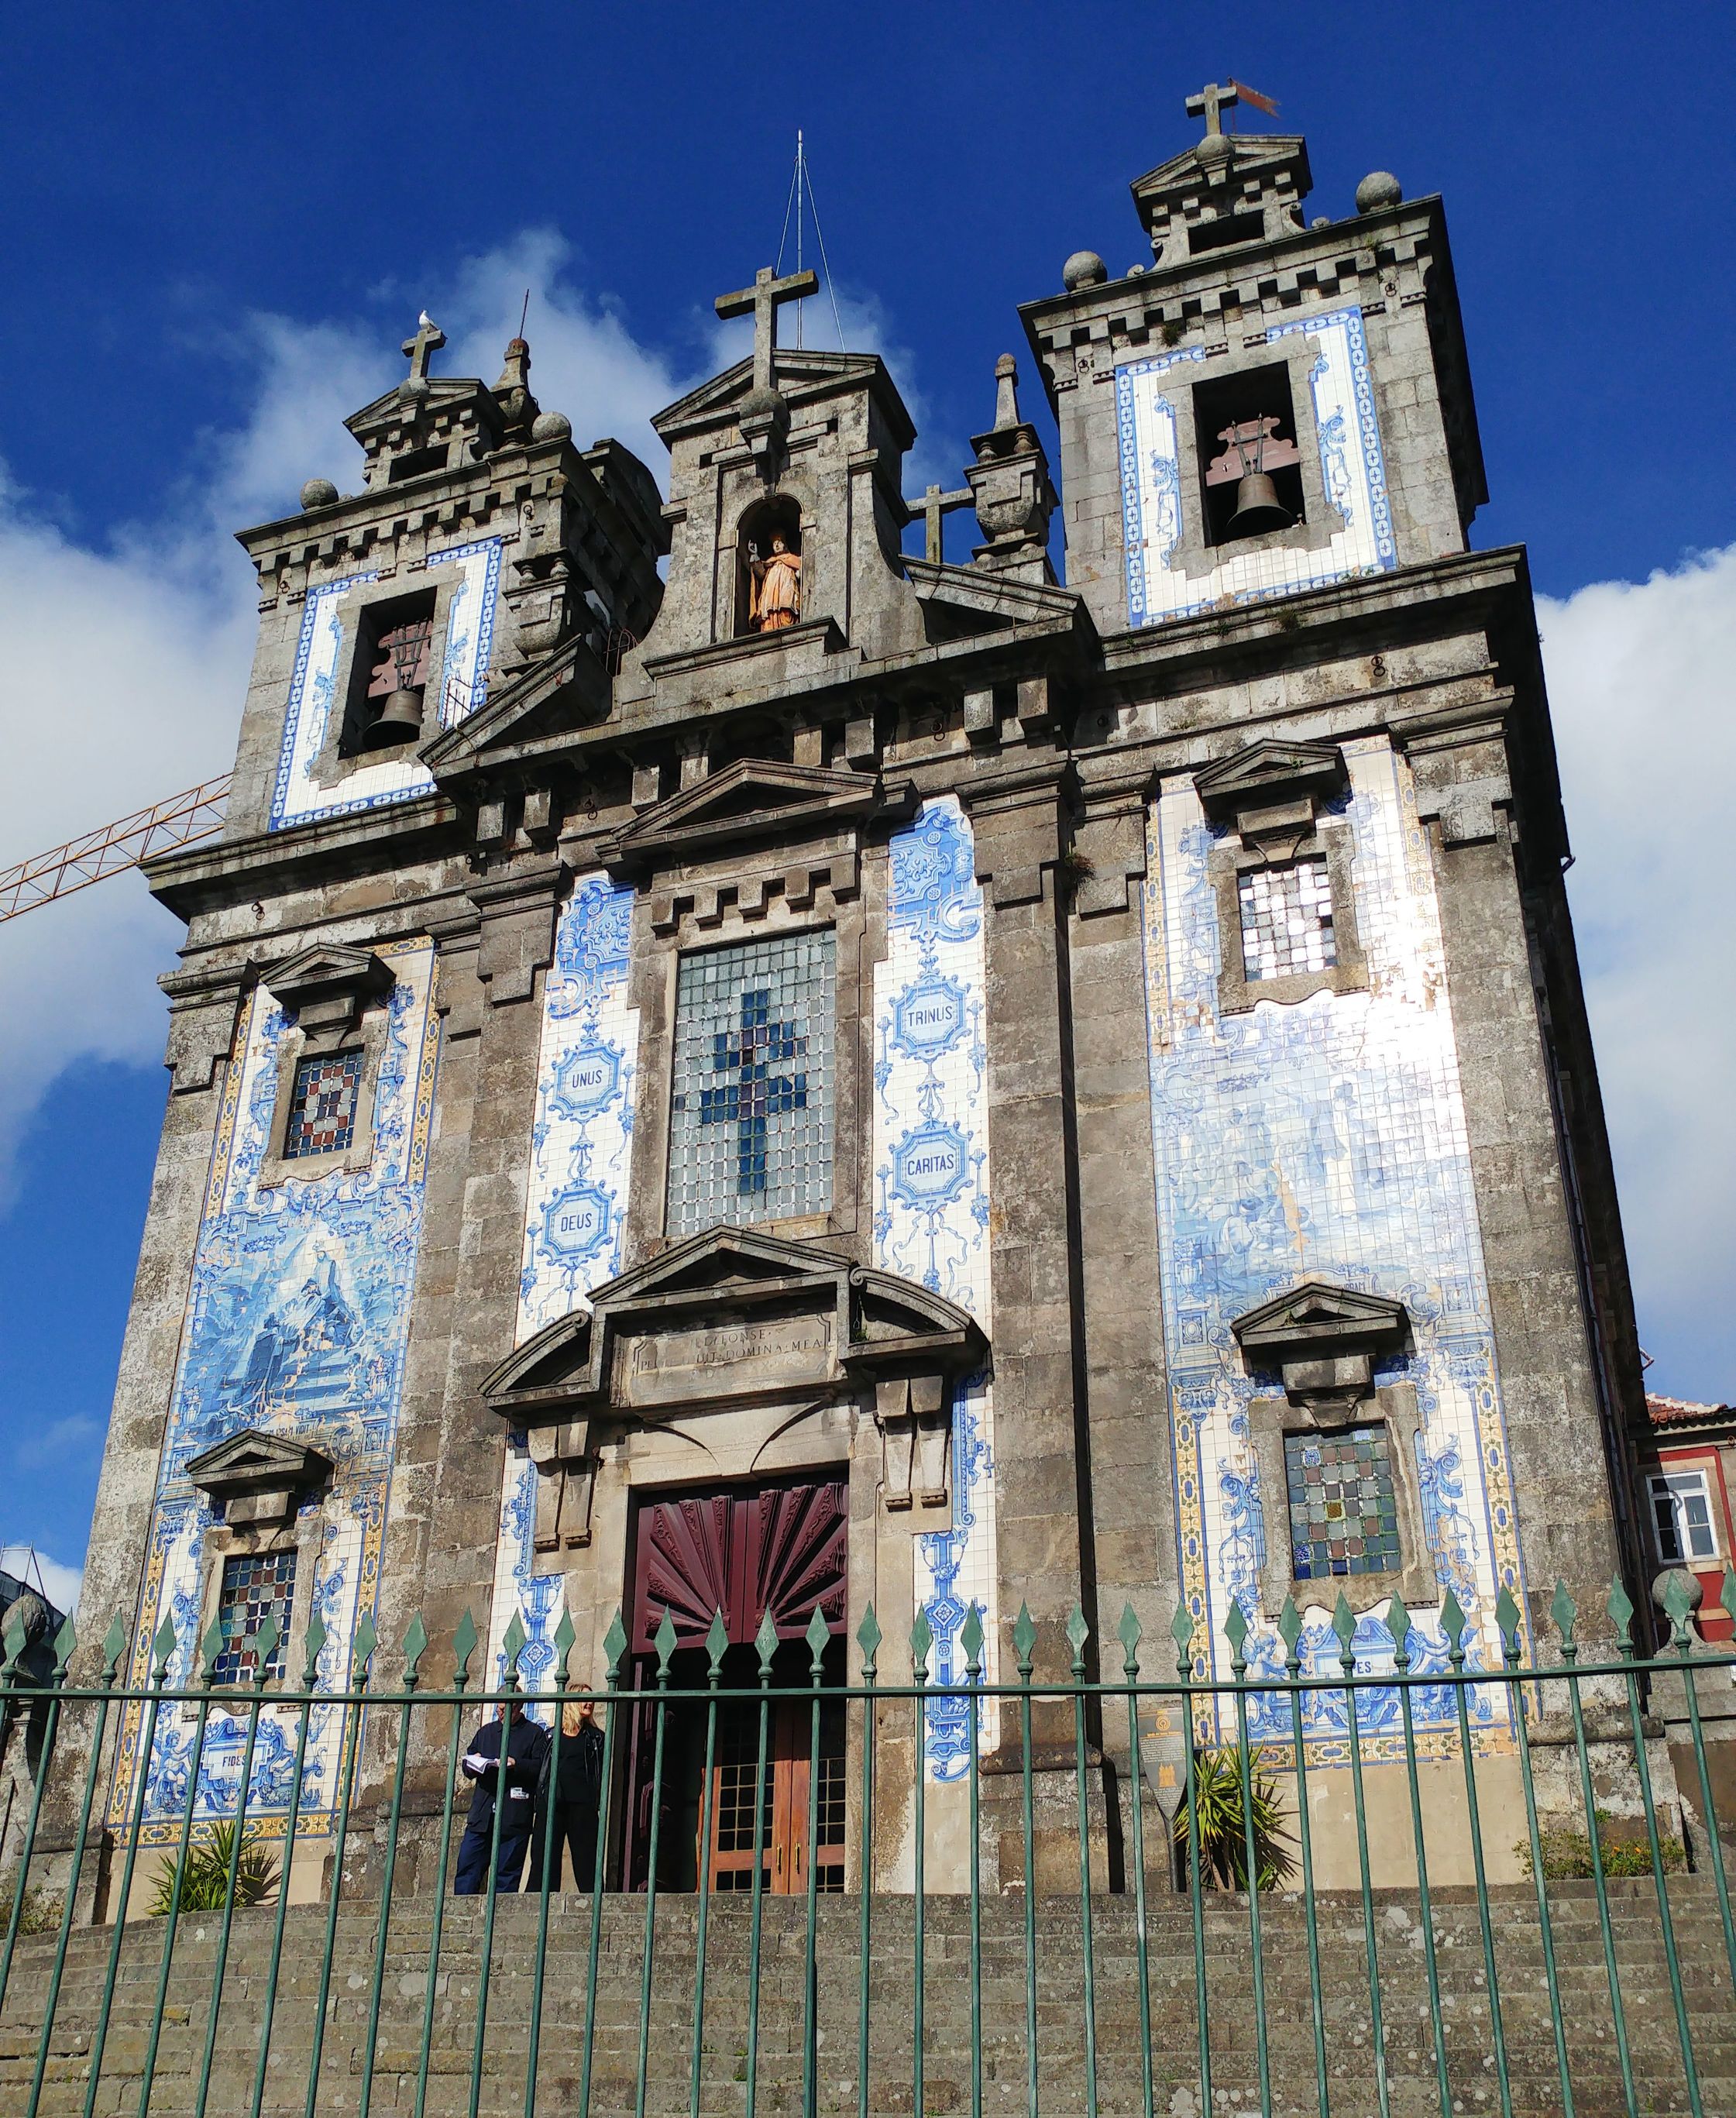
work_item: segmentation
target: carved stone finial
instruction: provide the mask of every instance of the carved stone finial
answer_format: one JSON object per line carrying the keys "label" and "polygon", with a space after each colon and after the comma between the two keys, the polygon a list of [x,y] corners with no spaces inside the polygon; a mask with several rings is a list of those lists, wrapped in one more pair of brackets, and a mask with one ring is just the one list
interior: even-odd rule
{"label": "carved stone finial", "polygon": [[516,336],[507,346],[502,372],[491,391],[502,412],[506,435],[521,439],[530,434],[540,409],[527,383],[531,357],[526,340]]}
{"label": "carved stone finial", "polygon": [[1004,353],[998,360],[995,371],[997,380],[996,431],[1005,432],[1017,428],[1021,423],[1016,393],[1017,368],[1014,355]]}
{"label": "carved stone finial", "polygon": [[1069,293],[1106,283],[1109,277],[1108,269],[1102,257],[1093,251],[1083,249],[1070,254],[1062,267],[1063,288]]}
{"label": "carved stone finial", "polygon": [[1402,203],[1402,188],[1397,178],[1387,171],[1374,171],[1366,176],[1358,186],[1355,194],[1355,206],[1359,215],[1366,215]]}

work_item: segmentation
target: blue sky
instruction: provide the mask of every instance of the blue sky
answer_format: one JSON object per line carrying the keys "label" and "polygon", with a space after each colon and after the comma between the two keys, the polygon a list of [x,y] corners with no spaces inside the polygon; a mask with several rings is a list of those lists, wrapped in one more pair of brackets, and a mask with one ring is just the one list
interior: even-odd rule
{"label": "blue sky", "polygon": [[[956,479],[968,437],[988,422],[996,355],[1025,351],[1015,304],[1055,290],[1068,252],[1095,247],[1118,273],[1144,254],[1127,183],[1196,136],[1181,99],[1205,80],[1236,75],[1282,100],[1281,127],[1308,134],[1318,211],[1341,215],[1370,168],[1446,196],[1493,496],[1474,539],[1531,547],[1579,865],[1572,882],[1655,1377],[1683,1394],[1736,1394],[1726,1203],[1736,1170],[1727,1105],[1734,1013],[1709,972],[1736,959],[1715,849],[1729,771],[1736,622],[1736,448],[1727,387],[1736,290],[1730,261],[1732,41],[1715,7],[1004,6],[845,9],[340,7],[26,11],[9,20],[0,178],[9,205],[0,377],[0,714],[25,767],[0,793],[0,862],[227,767],[252,622],[234,527],[289,509],[305,475],[354,479],[355,452],[337,422],[399,372],[397,345],[424,303],[449,326],[448,372],[496,366],[526,284],[538,391],[590,434],[613,430],[663,470],[644,416],[733,354],[710,308],[776,249],[796,127],[803,127],[849,336],[885,352],[924,429],[912,480]],[[0,930],[0,1541],[33,1540],[65,1567],[81,1561],[164,1094],[156,973],[172,962],[175,928],[132,878]],[[823,300],[805,328],[832,342]]]}

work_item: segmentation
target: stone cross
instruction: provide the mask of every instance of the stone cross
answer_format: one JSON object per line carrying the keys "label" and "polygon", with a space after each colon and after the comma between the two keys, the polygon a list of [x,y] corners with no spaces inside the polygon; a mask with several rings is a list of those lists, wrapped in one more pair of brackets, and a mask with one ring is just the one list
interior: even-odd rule
{"label": "stone cross", "polygon": [[1206,86],[1201,92],[1187,99],[1185,107],[1187,115],[1205,117],[1207,137],[1221,135],[1220,111],[1238,105],[1240,98],[1234,84],[1221,86],[1212,82]]}
{"label": "stone cross", "polygon": [[773,358],[776,343],[775,309],[786,302],[802,298],[817,292],[817,275],[810,269],[776,278],[774,266],[759,269],[753,285],[715,298],[715,308],[720,319],[750,313],[754,317],[753,389],[770,390],[774,386]]}
{"label": "stone cross", "polygon": [[[769,1117],[807,1108],[807,1074],[793,1069],[806,1052],[808,1041],[793,1023],[771,1021],[769,989],[744,991],[740,997],[740,1037],[734,1041],[726,1032],[714,1035],[713,1071],[737,1076],[724,1086],[700,1091],[700,1124],[737,1126],[737,1191],[746,1195],[768,1189],[767,1139]],[[782,1075],[773,1075],[775,1066],[792,1070]]]}
{"label": "stone cross", "polygon": [[429,359],[433,352],[444,347],[447,342],[444,334],[424,312],[416,334],[402,343],[400,351],[411,363],[410,380],[427,382]]}
{"label": "stone cross", "polygon": [[942,555],[942,525],[943,516],[972,503],[974,496],[970,488],[944,493],[937,484],[929,484],[922,500],[905,502],[912,517],[920,514],[926,517],[925,557],[928,563],[941,564]]}

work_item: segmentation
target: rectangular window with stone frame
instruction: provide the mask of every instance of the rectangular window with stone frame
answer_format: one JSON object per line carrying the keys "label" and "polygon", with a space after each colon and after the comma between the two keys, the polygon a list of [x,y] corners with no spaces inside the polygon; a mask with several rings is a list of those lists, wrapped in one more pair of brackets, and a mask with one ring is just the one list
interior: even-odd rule
{"label": "rectangular window with stone frame", "polygon": [[1396,1593],[1412,1609],[1425,1607],[1438,1593],[1423,1512],[1418,1446],[1421,1422],[1415,1386],[1406,1380],[1380,1380],[1376,1365],[1405,1348],[1410,1325],[1402,1304],[1362,1290],[1308,1281],[1236,1318],[1230,1325],[1251,1376],[1271,1381],[1249,1402],[1248,1423],[1266,1533],[1261,1599],[1268,1616],[1275,1617],[1285,1600],[1334,1610],[1341,1594],[1354,1611],[1369,1608]]}
{"label": "rectangular window with stone frame", "polygon": [[1287,1005],[1322,992],[1365,989],[1368,980],[1354,907],[1351,828],[1341,812],[1347,783],[1340,752],[1328,746],[1281,743],[1265,738],[1195,775],[1195,786],[1217,836],[1208,858],[1208,874],[1215,897],[1220,943],[1220,1013],[1244,1012],[1266,999]]}
{"label": "rectangular window with stone frame", "polygon": [[[325,1524],[324,1495],[328,1494],[335,1464],[324,1452],[283,1435],[244,1427],[188,1461],[186,1473],[211,1515],[201,1541],[198,1637],[201,1662],[216,1627],[221,1641],[212,1659],[213,1682],[242,1687],[299,1672],[299,1650],[311,1616],[312,1592]],[[268,1616],[281,1636],[262,1666],[255,1643]]]}
{"label": "rectangular window with stone frame", "polygon": [[831,928],[817,928],[682,955],[678,969],[668,1182],[668,1227],[670,1236],[684,1237],[718,1223],[766,1223],[826,1213],[832,1203],[836,939]]}
{"label": "rectangular window with stone frame", "polygon": [[392,975],[382,960],[364,950],[326,944],[304,951],[264,976],[263,983],[286,1018],[279,1040],[272,1120],[258,1181],[263,1187],[367,1168],[373,1158],[374,1105],[389,1027]]}

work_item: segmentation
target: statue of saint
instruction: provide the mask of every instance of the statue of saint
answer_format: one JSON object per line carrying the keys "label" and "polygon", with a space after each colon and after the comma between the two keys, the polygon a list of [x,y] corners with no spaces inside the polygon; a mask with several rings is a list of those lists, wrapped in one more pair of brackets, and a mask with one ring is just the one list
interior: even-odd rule
{"label": "statue of saint", "polygon": [[752,630],[771,631],[794,626],[799,616],[801,557],[789,549],[782,534],[773,534],[770,557],[762,560],[756,548],[750,547],[751,601],[749,617]]}

